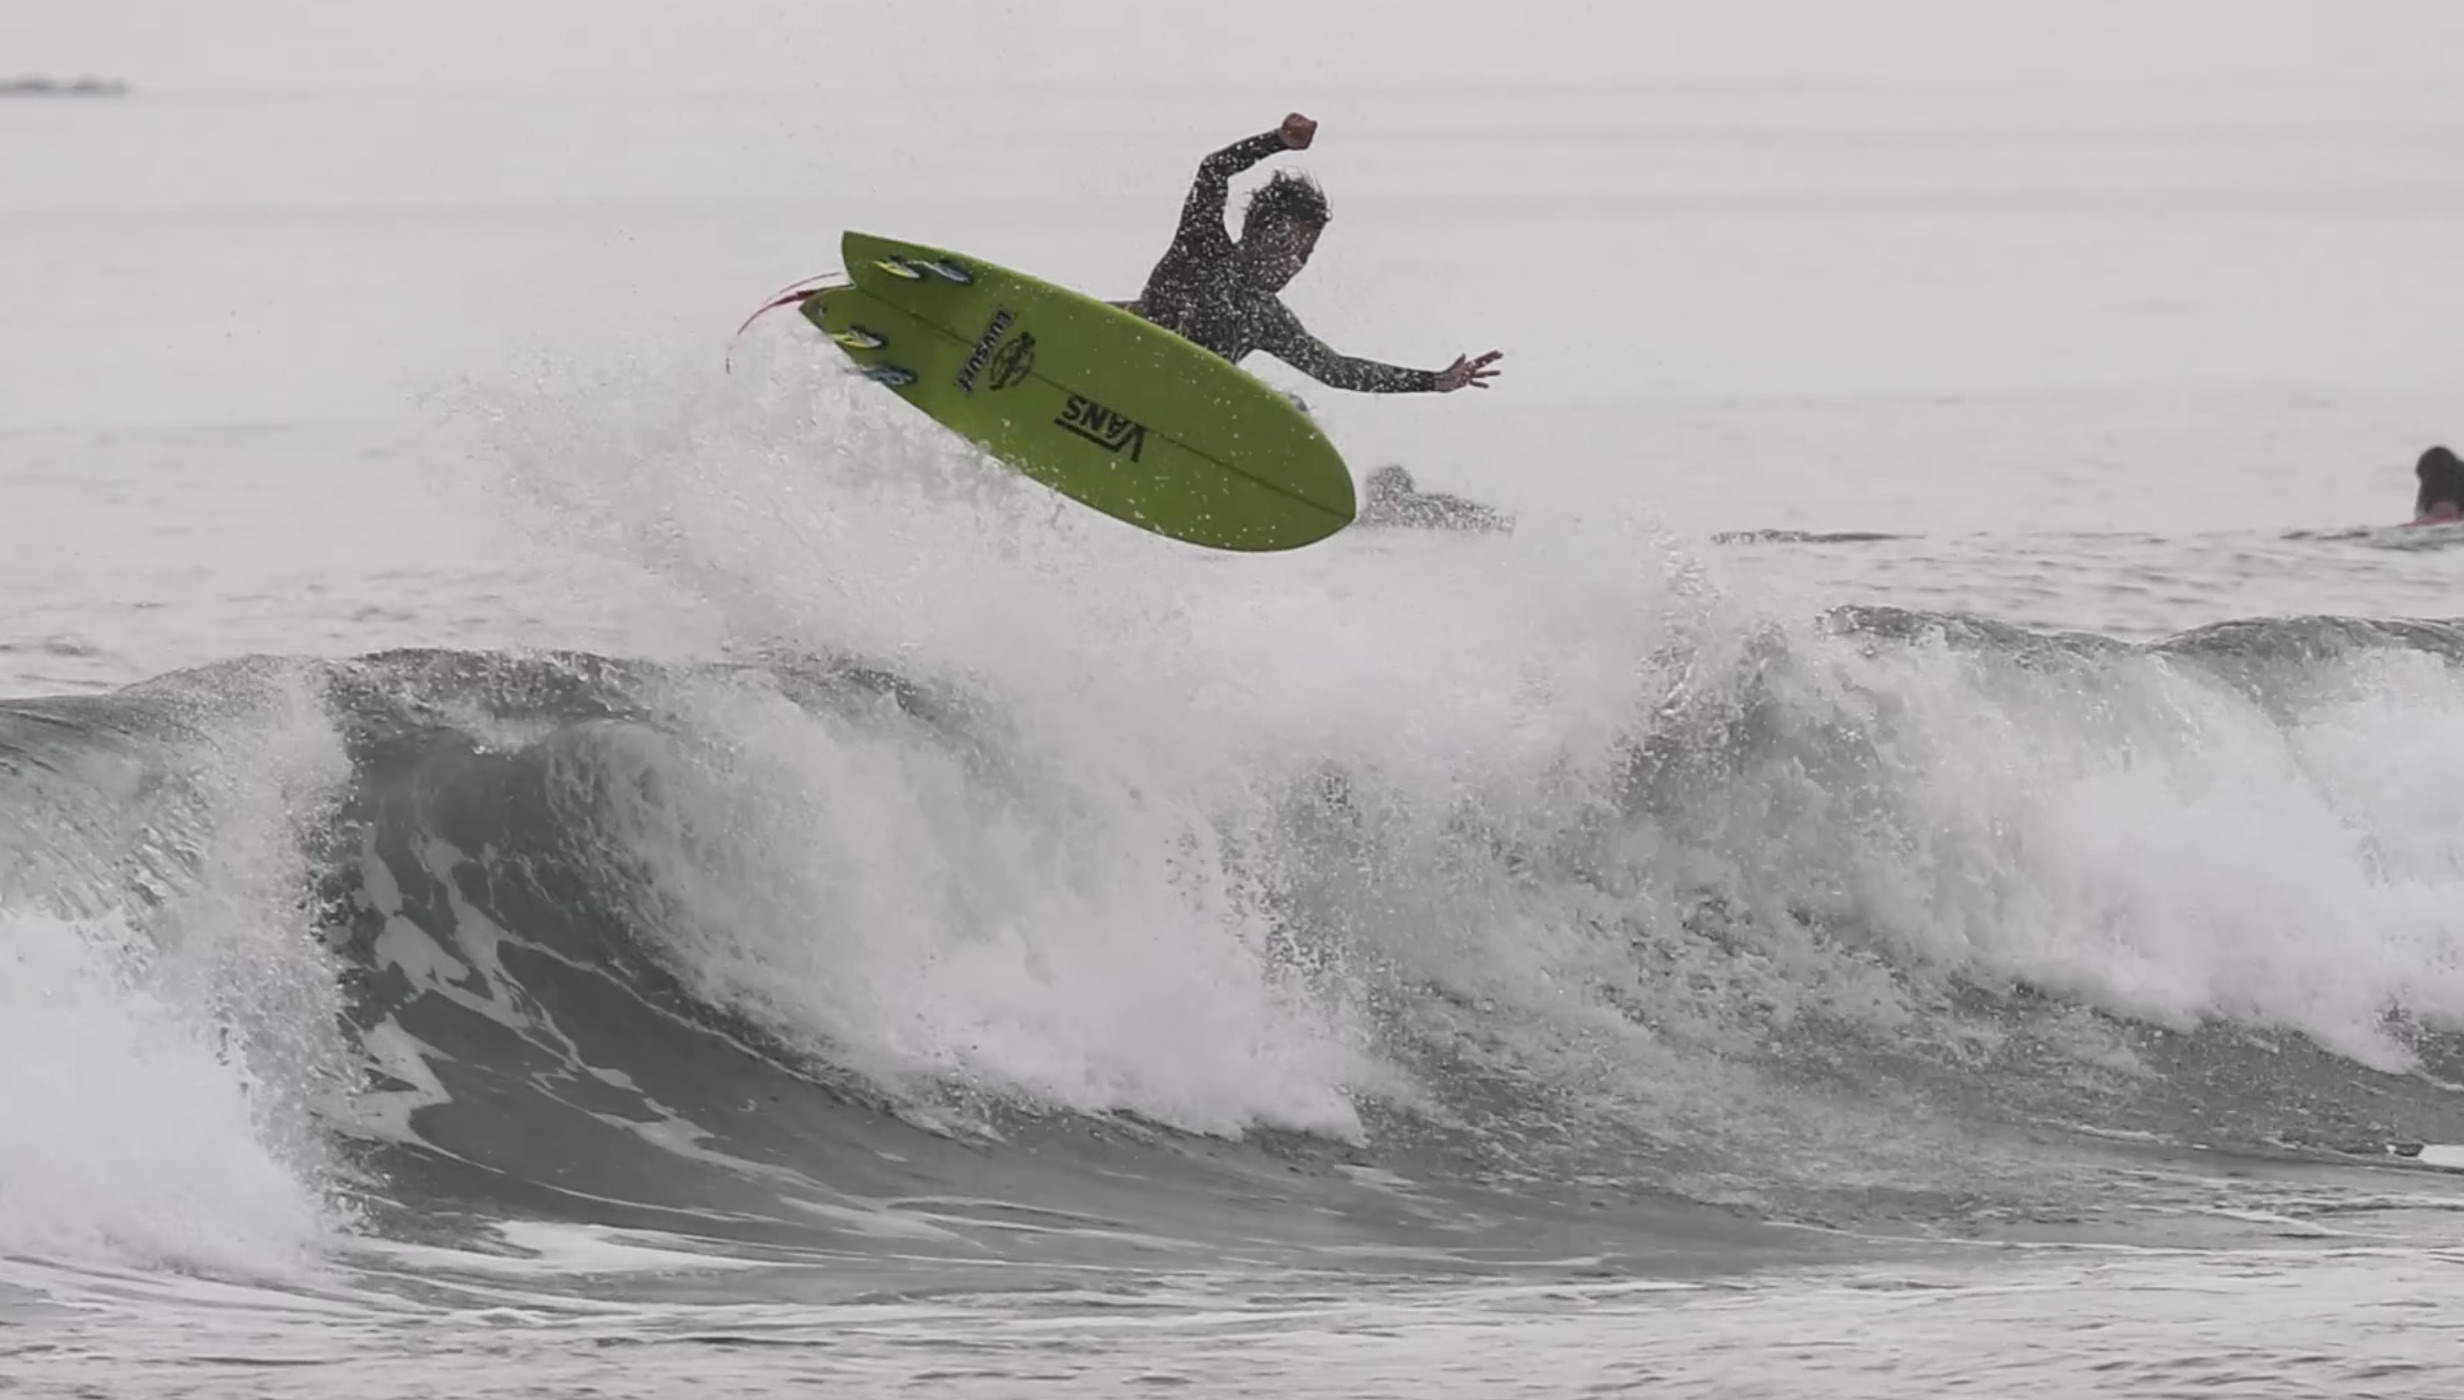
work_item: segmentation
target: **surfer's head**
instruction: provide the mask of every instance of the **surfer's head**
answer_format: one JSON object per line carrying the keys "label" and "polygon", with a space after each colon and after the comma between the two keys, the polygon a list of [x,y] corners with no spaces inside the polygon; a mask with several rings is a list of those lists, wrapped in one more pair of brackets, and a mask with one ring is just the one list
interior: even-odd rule
{"label": "surfer's head", "polygon": [[2416,520],[2453,520],[2464,516],[2464,461],[2445,446],[2434,446],[2423,453],[2415,467],[2419,486],[2416,507]]}
{"label": "surfer's head", "polygon": [[1306,265],[1331,212],[1323,190],[1307,176],[1281,170],[1249,197],[1244,213],[1240,250],[1251,279],[1267,291],[1277,291],[1290,282]]}

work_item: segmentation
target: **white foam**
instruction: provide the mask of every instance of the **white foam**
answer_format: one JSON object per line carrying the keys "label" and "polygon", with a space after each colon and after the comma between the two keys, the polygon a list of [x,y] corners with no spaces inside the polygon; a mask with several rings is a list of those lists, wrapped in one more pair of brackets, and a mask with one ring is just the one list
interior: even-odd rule
{"label": "white foam", "polygon": [[[728,614],[740,645],[878,657],[955,707],[954,735],[904,723],[886,698],[858,723],[816,716],[758,688],[709,685],[677,697],[704,743],[644,738],[623,781],[572,786],[621,805],[591,818],[625,833],[623,863],[649,862],[673,961],[695,987],[864,1068],[962,1079],[1080,1109],[1126,1109],[1209,1132],[1265,1123],[1355,1135],[1354,1096],[1404,1091],[1373,1053],[1360,1002],[1377,981],[1345,963],[1345,937],[1378,956],[1449,944],[1465,926],[1501,932],[1499,872],[1463,871],[1445,830],[1463,805],[1538,836],[1559,819],[1565,771],[1610,763],[1670,592],[1648,542],[1622,520],[1584,533],[1541,514],[1518,541],[1466,550],[1328,549],[1265,563],[1206,554],[1100,519],[948,445],[877,395],[825,391],[818,430],[804,366],[704,395],[637,361],[633,389],[611,396],[602,369],[543,368],[524,388],[476,390],[521,501],[545,531],[631,559]],[[1417,888],[1331,889],[1316,835],[1290,829],[1287,809],[1337,767],[1363,784],[1372,823],[1405,826]],[[1300,947],[1285,935],[1312,925],[1333,935]]]}
{"label": "white foam", "polygon": [[328,1228],[318,1196],[259,1133],[251,1076],[216,1045],[214,1029],[152,988],[140,970],[152,955],[143,938],[116,921],[71,922],[38,915],[6,915],[0,926],[0,1061],[10,1068],[0,1079],[0,1253],[173,1264],[245,1272],[291,1269],[309,1254]]}
{"label": "white foam", "polygon": [[[730,736],[735,753],[643,753],[661,798],[597,816],[626,834],[631,856],[651,862],[670,956],[704,996],[755,1012],[776,1028],[884,1072],[957,1076],[1091,1110],[1127,1108],[1200,1129],[1236,1130],[1253,1117],[1345,1132],[1354,1127],[1340,1087],[1349,1064],[1337,1032],[1281,986],[1260,950],[1254,916],[1200,880],[1181,885],[1164,865],[1191,819],[1150,827],[1139,812],[1019,812],[1020,794],[983,791],[946,748],[915,735],[870,733],[816,719],[772,696],[712,691],[693,702],[699,727]],[[1045,800],[1115,802],[1122,794],[1065,787]],[[696,760],[713,765],[707,780],[690,771]]]}
{"label": "white foam", "polygon": [[2404,1068],[2412,1057],[2388,1035],[2391,1009],[2450,1027],[2464,1023],[2464,685],[2437,657],[2399,653],[2307,668],[2287,722],[2188,665],[2120,658],[2083,683],[1921,652],[1831,672],[1877,690],[1906,712],[1884,725],[1880,763],[1869,773],[1900,826],[1781,846],[1853,888],[1866,916],[1921,956],[2077,995],[2111,1010],[2180,1025],[2215,1016],[2297,1029],[2366,1064]]}
{"label": "white foam", "polygon": [[[165,760],[180,767],[164,780],[195,800],[148,809],[162,826],[139,835],[160,866],[150,901],[113,887],[14,891],[16,905],[0,912],[0,1146],[0,1253],[252,1273],[287,1272],[307,1265],[341,1218],[322,1190],[325,1162],[313,1107],[345,1090],[334,971],[306,916],[300,838],[327,818],[326,797],[346,769],[333,732],[304,689],[280,677],[245,676],[197,708],[209,731]],[[61,918],[61,905],[92,912]]]}

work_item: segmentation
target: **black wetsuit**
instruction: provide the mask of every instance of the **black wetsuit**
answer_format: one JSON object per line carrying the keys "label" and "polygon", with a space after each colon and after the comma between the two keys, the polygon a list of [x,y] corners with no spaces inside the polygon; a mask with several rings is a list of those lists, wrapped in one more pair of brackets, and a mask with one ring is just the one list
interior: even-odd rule
{"label": "black wetsuit", "polygon": [[1143,317],[1236,363],[1260,349],[1328,385],[1345,390],[1386,393],[1435,391],[1437,374],[1341,355],[1311,335],[1276,295],[1248,284],[1225,224],[1230,178],[1285,148],[1279,132],[1268,132],[1217,151],[1201,164],[1170,249],[1155,267],[1135,308]]}

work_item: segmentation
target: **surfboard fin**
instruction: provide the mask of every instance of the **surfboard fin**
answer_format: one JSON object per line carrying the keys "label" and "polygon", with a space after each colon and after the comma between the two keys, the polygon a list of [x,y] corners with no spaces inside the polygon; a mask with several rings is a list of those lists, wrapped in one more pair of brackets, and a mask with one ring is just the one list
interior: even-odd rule
{"label": "surfboard fin", "polygon": [[854,371],[859,376],[891,388],[899,388],[916,382],[918,377],[914,372],[898,366],[882,364],[862,367]]}
{"label": "surfboard fin", "polygon": [[904,257],[893,257],[876,260],[875,266],[903,279],[912,281],[921,280],[929,273],[954,283],[966,285],[974,281],[972,274],[966,268],[946,259],[928,259]]}

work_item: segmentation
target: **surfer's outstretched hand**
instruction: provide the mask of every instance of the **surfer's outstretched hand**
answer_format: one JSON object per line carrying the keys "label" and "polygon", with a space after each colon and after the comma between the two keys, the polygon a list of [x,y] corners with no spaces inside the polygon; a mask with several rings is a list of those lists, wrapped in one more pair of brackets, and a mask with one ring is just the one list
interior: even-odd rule
{"label": "surfer's outstretched hand", "polygon": [[1286,148],[1292,150],[1306,150],[1311,144],[1318,124],[1300,113],[1291,113],[1284,118],[1277,130]]}
{"label": "surfer's outstretched hand", "polygon": [[1461,356],[1446,369],[1437,373],[1435,388],[1440,392],[1451,392],[1466,386],[1488,388],[1488,381],[1500,372],[1490,367],[1503,356],[1501,351],[1490,351],[1474,359]]}

